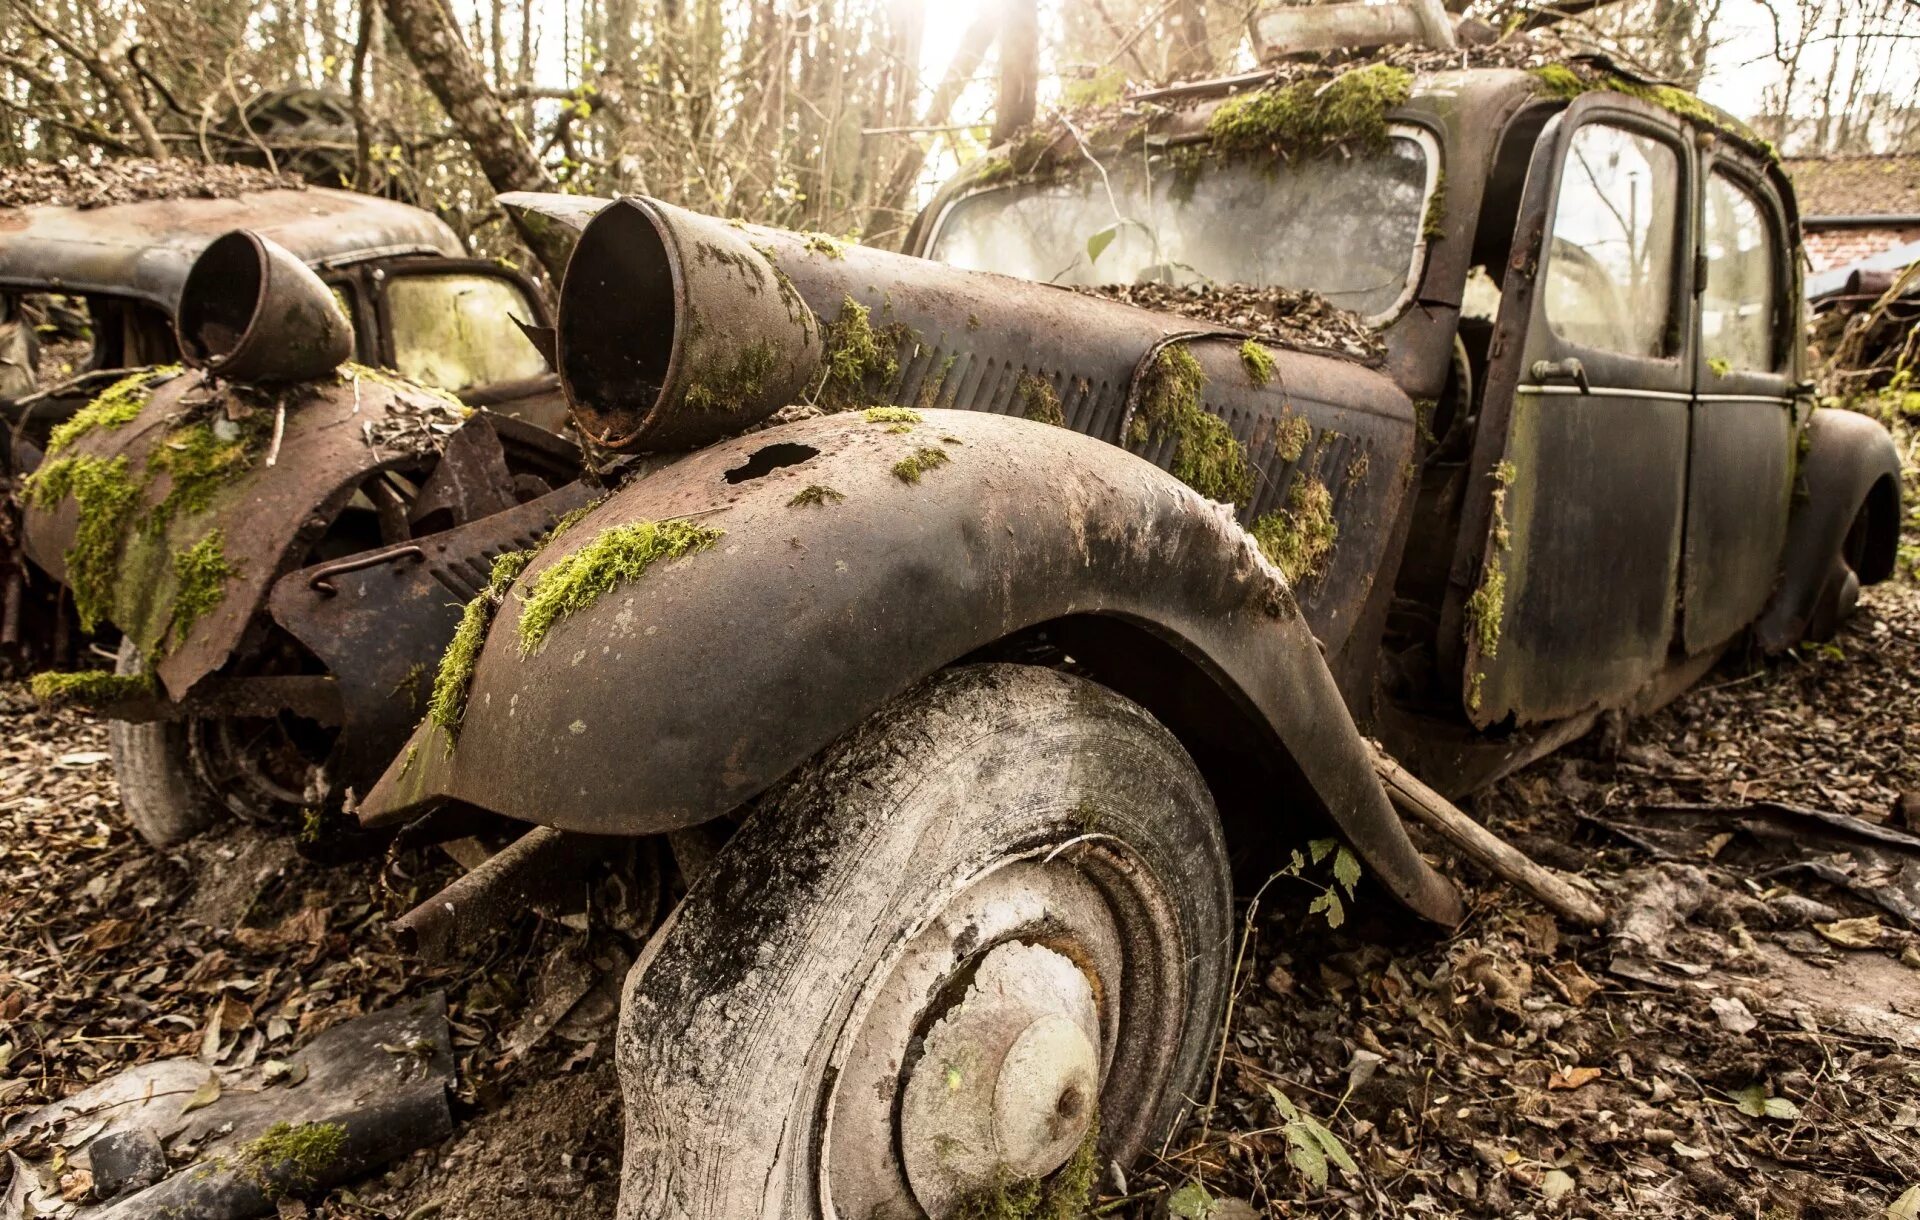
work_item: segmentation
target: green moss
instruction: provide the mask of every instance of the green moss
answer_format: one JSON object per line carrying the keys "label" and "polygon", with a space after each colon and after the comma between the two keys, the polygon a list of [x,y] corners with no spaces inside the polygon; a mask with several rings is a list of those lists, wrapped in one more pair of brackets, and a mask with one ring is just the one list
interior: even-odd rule
{"label": "green moss", "polygon": [[903,482],[911,484],[919,483],[922,474],[948,463],[951,459],[946,451],[923,446],[907,457],[892,465],[892,473]]}
{"label": "green moss", "polygon": [[1200,401],[1207,377],[1185,344],[1174,343],[1158,351],[1143,377],[1138,408],[1128,430],[1128,441],[1137,444],[1160,444],[1171,437],[1175,445],[1170,472],[1201,494],[1217,501],[1243,504],[1251,497],[1253,480],[1246,453],[1224,421],[1206,411]]}
{"label": "green moss", "polygon": [[1064,426],[1066,422],[1060,398],[1053,386],[1048,380],[1031,372],[1023,372],[1017,382],[1016,393],[1023,406],[1023,414],[1026,419],[1056,426]]}
{"label": "green moss", "polygon": [[1219,152],[1248,153],[1276,150],[1289,156],[1315,156],[1346,143],[1371,151],[1388,146],[1387,113],[1407,102],[1414,82],[1410,71],[1385,64],[1375,64],[1342,73],[1331,80],[1309,79],[1232,98],[1221,104],[1208,122],[1208,132]]}
{"label": "green moss", "polygon": [[1587,75],[1565,65],[1549,64],[1528,70],[1540,83],[1541,92],[1550,97],[1570,101],[1588,92],[1604,90],[1635,98],[1661,108],[1697,127],[1731,136],[1776,161],[1777,149],[1742,122],[1717,110],[1692,93],[1674,86],[1636,81],[1611,72]]}
{"label": "green moss", "polygon": [[1276,369],[1276,363],[1270,352],[1256,340],[1249,338],[1239,346],[1239,354],[1250,381],[1256,387],[1265,387],[1272,379]]}
{"label": "green moss", "polygon": [[135,522],[142,487],[131,478],[125,455],[107,459],[86,455],[72,455],[44,463],[24,485],[23,500],[32,507],[50,509],[69,496],[77,502],[79,517],[72,544],[66,553],[67,582],[73,593],[75,610],[83,630],[91,632],[107,619],[111,610],[120,552],[127,532]]}
{"label": "green moss", "polygon": [[168,475],[168,491],[146,516],[142,524],[149,534],[158,534],[180,514],[198,514],[210,507],[217,492],[249,469],[270,440],[275,413],[256,408],[235,424],[220,416],[213,421],[193,423],[171,430],[150,455],[147,465],[149,478],[163,472]]}
{"label": "green moss", "polygon": [[1541,91],[1548,96],[1562,100],[1570,101],[1584,94],[1591,86],[1574,70],[1562,64],[1546,64],[1528,70],[1540,83]]}
{"label": "green moss", "polygon": [[950,1214],[957,1220],[1079,1220],[1089,1214],[1099,1173],[1098,1135],[1099,1125],[1097,1115],[1071,1157],[1048,1179],[1020,1179],[1001,1173],[987,1186],[967,1194],[957,1201]]}
{"label": "green moss", "polygon": [[858,405],[870,383],[889,384],[899,371],[898,347],[907,329],[897,324],[877,328],[873,325],[870,310],[847,296],[836,319],[823,325],[823,339],[825,374],[819,398],[832,409],[845,409]]}
{"label": "green moss", "polygon": [[876,406],[866,408],[861,415],[866,422],[875,423],[911,424],[922,422],[923,416],[916,409],[898,406]]}
{"label": "green moss", "polygon": [[1364,451],[1355,455],[1349,463],[1346,472],[1346,482],[1349,488],[1364,480],[1369,470],[1369,455]]}
{"label": "green moss", "polygon": [[535,651],[556,622],[585,609],[618,586],[636,581],[655,563],[677,559],[709,548],[725,531],[683,520],[671,520],[662,522],[644,521],[605,528],[593,539],[541,572],[529,588],[517,625],[521,656]]}
{"label": "green moss", "polygon": [[436,674],[428,709],[428,720],[445,729],[451,738],[457,735],[464,713],[476,661],[498,607],[502,604],[507,590],[535,555],[532,550],[501,554],[493,562],[488,585],[465,608],[458,626],[443,655]]}
{"label": "green moss", "polygon": [[1291,487],[1286,508],[1266,514],[1253,524],[1250,531],[1264,553],[1282,572],[1290,584],[1297,585],[1321,576],[1338,538],[1338,524],[1333,515],[1331,494],[1326,485],[1317,479],[1298,478]]}
{"label": "green moss", "polygon": [[1291,463],[1298,461],[1303,455],[1312,435],[1311,426],[1304,416],[1290,414],[1283,417],[1277,426],[1275,437],[1275,452],[1282,462]]}
{"label": "green moss", "polygon": [[1443,171],[1437,180],[1433,191],[1428,200],[1422,223],[1422,234],[1429,242],[1440,239],[1444,234],[1444,225],[1446,210],[1446,195],[1447,185],[1445,176]]}
{"label": "green moss", "polygon": [[843,493],[824,485],[812,484],[804,488],[788,501],[788,505],[792,507],[813,506],[824,506],[844,501],[845,497]]}
{"label": "green moss", "polygon": [[173,571],[177,586],[172,605],[172,629],[175,640],[183,642],[194,624],[219,606],[225,597],[227,583],[238,571],[224,556],[224,540],[222,531],[215,529],[192,546],[173,555]]}
{"label": "green moss", "polygon": [[238,1154],[238,1169],[271,1195],[282,1189],[304,1190],[317,1184],[326,1172],[338,1162],[344,1150],[347,1132],[343,1124],[329,1122],[289,1123],[277,1122],[258,1137],[242,1146]]}
{"label": "green moss", "polygon": [[803,235],[803,245],[806,250],[836,260],[843,259],[845,255],[844,248],[840,242],[826,234],[815,232],[808,232]]}
{"label": "green moss", "polygon": [[752,403],[762,395],[768,378],[779,364],[779,348],[770,340],[760,340],[742,347],[733,363],[724,368],[694,374],[685,392],[684,401],[690,408],[706,411],[738,409]]}
{"label": "green moss", "polygon": [[132,373],[116,381],[70,418],[51,430],[47,452],[48,456],[57,455],[81,437],[97,429],[116,430],[132,422],[140,413],[150,399],[154,386],[179,373],[182,367],[176,364],[156,367]]}
{"label": "green moss", "polygon": [[[1492,500],[1491,531],[1494,553],[1488,556],[1480,582],[1468,600],[1466,610],[1470,637],[1483,659],[1497,658],[1502,633],[1507,583],[1503,554],[1511,547],[1511,533],[1505,511],[1509,489],[1518,473],[1512,461],[1503,461],[1495,468]],[[1470,694],[1470,705],[1478,708],[1478,674]]]}
{"label": "green moss", "polygon": [[1711,357],[1707,362],[1709,369],[1716,378],[1723,378],[1729,375],[1732,371],[1731,361],[1723,357]]}
{"label": "green moss", "polygon": [[46,708],[76,707],[98,708],[125,700],[154,696],[159,693],[156,681],[151,674],[117,674],[103,669],[72,672],[47,671],[35,674],[31,680],[31,690],[36,700]]}

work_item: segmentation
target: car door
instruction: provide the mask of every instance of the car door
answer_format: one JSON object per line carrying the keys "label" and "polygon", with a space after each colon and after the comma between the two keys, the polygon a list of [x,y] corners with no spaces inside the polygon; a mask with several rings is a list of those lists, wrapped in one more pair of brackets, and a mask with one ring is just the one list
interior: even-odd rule
{"label": "car door", "polygon": [[1631,99],[1597,92],[1580,98],[1543,131],[1529,171],[1489,361],[1486,398],[1474,449],[1466,518],[1452,572],[1446,620],[1463,633],[1463,703],[1476,727],[1552,720],[1624,700],[1662,668],[1673,633],[1682,547],[1693,359],[1691,223],[1698,168],[1689,133],[1673,115]]}
{"label": "car door", "polygon": [[1790,509],[1795,409],[1791,330],[1799,321],[1785,210],[1776,191],[1755,164],[1732,149],[1710,147],[1703,156],[1698,272],[1698,334],[1682,588],[1681,633],[1689,655],[1726,643],[1760,614],[1775,585]]}

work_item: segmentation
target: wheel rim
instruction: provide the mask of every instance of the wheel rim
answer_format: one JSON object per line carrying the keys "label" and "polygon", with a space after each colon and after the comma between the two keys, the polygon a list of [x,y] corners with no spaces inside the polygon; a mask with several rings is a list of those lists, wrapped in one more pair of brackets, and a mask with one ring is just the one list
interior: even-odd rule
{"label": "wheel rim", "polygon": [[309,738],[326,738],[326,730],[284,714],[278,717],[201,719],[188,721],[188,743],[197,772],[222,804],[241,818],[268,819],[278,811],[299,808],[309,801],[308,784],[325,756]]}
{"label": "wheel rim", "polygon": [[844,1220],[953,1215],[969,1197],[1059,1172],[1097,1130],[1101,1154],[1129,1159],[1150,1129],[1179,1047],[1187,998],[1185,952],[1173,905],[1135,854],[1110,836],[1093,835],[1053,848],[1007,855],[959,882],[872,972],[835,1045],[818,1161],[822,1214]]}

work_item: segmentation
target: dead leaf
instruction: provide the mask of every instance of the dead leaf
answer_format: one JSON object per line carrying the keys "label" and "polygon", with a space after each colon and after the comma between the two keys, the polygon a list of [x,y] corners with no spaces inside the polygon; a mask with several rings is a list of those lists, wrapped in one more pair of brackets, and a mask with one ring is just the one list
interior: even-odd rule
{"label": "dead leaf", "polygon": [[1603,1069],[1589,1066],[1581,1066],[1553,1072],[1549,1077],[1548,1084],[1549,1090],[1573,1090],[1578,1089],[1599,1078],[1604,1074]]}
{"label": "dead leaf", "polygon": [[221,1085],[217,1075],[210,1072],[205,1080],[183,1105],[180,1112],[183,1116],[196,1110],[206,1107],[219,1099],[222,1093]]}
{"label": "dead leaf", "polygon": [[1852,949],[1864,949],[1876,947],[1884,930],[1877,914],[1863,917],[1843,919],[1829,923],[1815,923],[1814,928],[1823,938],[1840,947]]}

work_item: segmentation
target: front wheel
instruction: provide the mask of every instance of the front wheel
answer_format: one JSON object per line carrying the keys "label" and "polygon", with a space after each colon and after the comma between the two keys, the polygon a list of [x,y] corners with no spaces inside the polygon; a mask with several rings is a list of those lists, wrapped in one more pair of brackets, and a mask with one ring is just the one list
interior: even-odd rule
{"label": "front wheel", "polygon": [[1046,1199],[1049,1214],[1078,1214],[1107,1163],[1126,1163],[1176,1122],[1201,1079],[1226,1001],[1232,896],[1219,824],[1205,783],[1179,743],[1143,710],[1102,687],[1060,673],[1008,664],[950,670],[915,688],[822,754],[749,818],[646,949],[628,980],[617,1050],[628,1112],[622,1219],[733,1220],[745,1216],[882,1220],[979,1214],[1000,1198]]}

